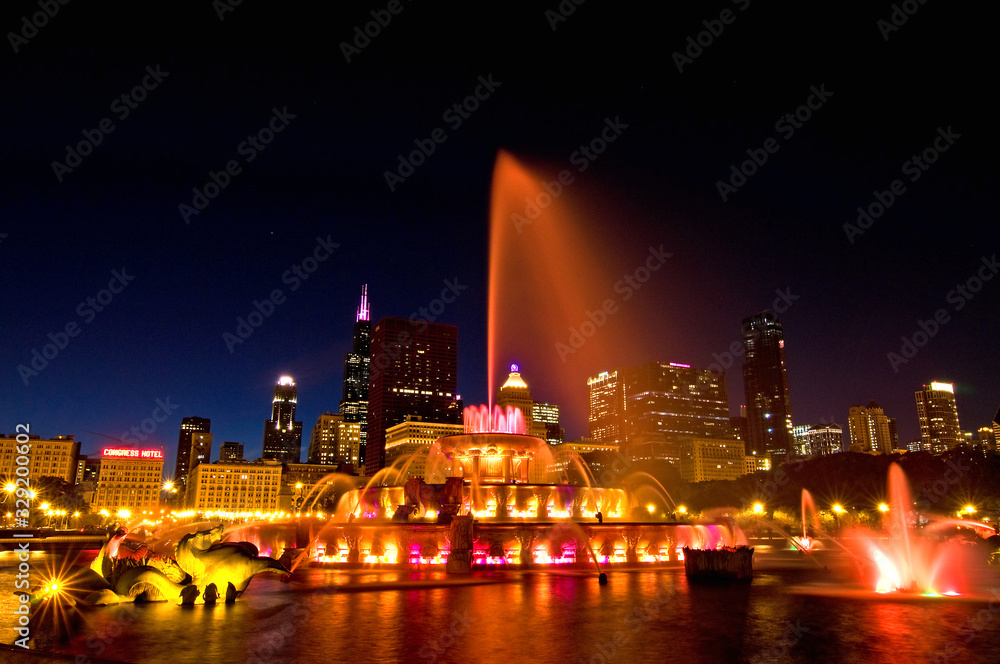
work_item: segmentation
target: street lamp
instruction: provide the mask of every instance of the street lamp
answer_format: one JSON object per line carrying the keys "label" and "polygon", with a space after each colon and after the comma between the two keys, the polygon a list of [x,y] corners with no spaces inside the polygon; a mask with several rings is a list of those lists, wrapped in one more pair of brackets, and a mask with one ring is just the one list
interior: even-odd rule
{"label": "street lamp", "polygon": [[836,529],[839,537],[840,533],[840,515],[846,511],[840,504],[834,504],[832,509],[835,514],[836,525]]}

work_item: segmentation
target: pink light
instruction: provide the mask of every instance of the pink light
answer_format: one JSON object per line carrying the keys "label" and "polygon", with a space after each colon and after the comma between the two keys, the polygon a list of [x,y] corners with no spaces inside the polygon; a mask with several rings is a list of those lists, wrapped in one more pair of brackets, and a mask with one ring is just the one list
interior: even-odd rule
{"label": "pink light", "polygon": [[499,406],[494,406],[491,414],[489,406],[485,405],[466,407],[463,412],[464,433],[501,433],[526,434],[526,426],[523,414],[520,408],[509,406],[504,410]]}
{"label": "pink light", "polygon": [[670,361],[669,365],[675,367],[686,368],[690,368],[691,365],[671,362]]}
{"label": "pink light", "polygon": [[370,320],[369,305],[367,295],[367,284],[363,285],[361,302],[357,314],[357,322]]}

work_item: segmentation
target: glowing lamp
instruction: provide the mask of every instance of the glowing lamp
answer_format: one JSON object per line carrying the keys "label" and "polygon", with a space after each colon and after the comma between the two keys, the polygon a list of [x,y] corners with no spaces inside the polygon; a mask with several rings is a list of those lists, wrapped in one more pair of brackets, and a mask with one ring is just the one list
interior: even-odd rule
{"label": "glowing lamp", "polygon": [[753,504],[753,512],[756,514],[760,514],[764,512],[764,504],[758,502]]}
{"label": "glowing lamp", "polygon": [[976,512],[976,508],[972,505],[966,505],[963,511],[968,514],[973,514]]}
{"label": "glowing lamp", "polygon": [[684,506],[679,506],[677,511],[681,514],[686,514],[687,512],[686,507]]}
{"label": "glowing lamp", "polygon": [[885,513],[889,511],[889,505],[883,502],[878,505],[879,512],[880,511],[884,513]]}
{"label": "glowing lamp", "polygon": [[840,514],[845,512],[845,510],[841,505],[837,504],[834,504],[832,508],[835,513]]}

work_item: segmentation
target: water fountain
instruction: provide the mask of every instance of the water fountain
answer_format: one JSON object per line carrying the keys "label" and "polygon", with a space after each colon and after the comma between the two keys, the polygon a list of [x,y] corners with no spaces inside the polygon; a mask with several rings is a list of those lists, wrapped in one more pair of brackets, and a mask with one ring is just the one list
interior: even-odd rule
{"label": "water fountain", "polygon": [[318,564],[333,565],[443,566],[452,573],[496,566],[541,566],[644,565],[683,561],[683,548],[710,549],[746,542],[734,525],[723,523],[689,524],[625,520],[636,502],[626,489],[539,482],[543,469],[536,466],[552,459],[546,441],[526,434],[523,416],[519,409],[483,406],[465,408],[463,433],[439,438],[427,453],[442,456],[451,463],[451,476],[442,484],[429,484],[417,477],[395,486],[372,485],[344,493],[332,519],[317,534]]}
{"label": "water fountain", "polygon": [[[985,575],[987,557],[991,547],[985,540],[996,533],[993,528],[978,522],[923,513],[916,509],[905,473],[898,464],[892,463],[888,475],[888,502],[879,506],[883,524],[881,528],[850,527],[833,538],[826,534],[827,540],[849,555],[864,591],[842,586],[835,588],[808,588],[809,592],[819,591],[825,594],[861,596],[877,596],[890,595],[898,599],[912,599],[926,597],[959,597],[975,599],[977,589],[984,586],[978,577]],[[795,539],[803,543],[803,551],[815,551],[819,532],[818,521],[814,523],[816,538],[806,536],[808,506],[815,514],[815,507],[810,494],[803,490],[803,537]]]}

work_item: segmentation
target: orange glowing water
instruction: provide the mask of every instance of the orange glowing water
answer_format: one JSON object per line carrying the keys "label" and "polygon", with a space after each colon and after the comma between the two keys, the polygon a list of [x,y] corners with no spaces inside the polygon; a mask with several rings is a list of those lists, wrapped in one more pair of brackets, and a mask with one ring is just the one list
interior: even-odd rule
{"label": "orange glowing water", "polygon": [[[588,312],[596,312],[608,298],[613,298],[615,281],[605,266],[612,247],[621,241],[621,229],[614,228],[614,221],[606,218],[604,227],[587,227],[587,217],[574,208],[571,200],[583,192],[584,184],[574,183],[554,197],[544,186],[556,173],[535,173],[508,153],[501,150],[496,161],[491,194],[487,372],[490,407],[504,367],[514,360],[529,370],[539,393],[558,392],[564,385],[582,385],[590,372],[605,370],[596,359],[606,362],[621,323],[613,313],[577,348],[571,345],[571,329],[588,321]],[[562,343],[573,352],[561,356],[556,344]],[[552,399],[565,395],[558,393],[546,397]]]}

